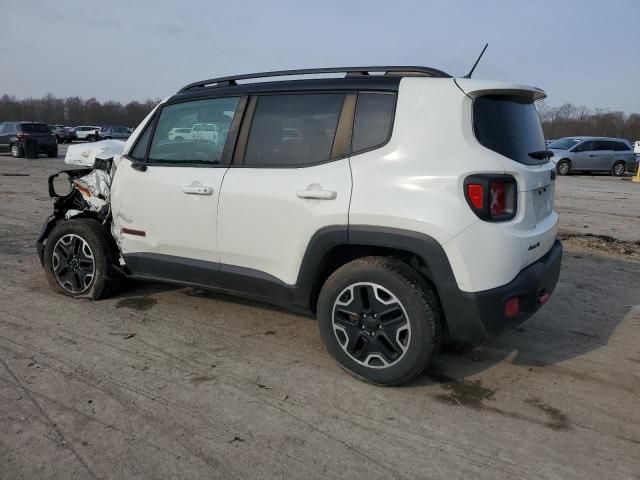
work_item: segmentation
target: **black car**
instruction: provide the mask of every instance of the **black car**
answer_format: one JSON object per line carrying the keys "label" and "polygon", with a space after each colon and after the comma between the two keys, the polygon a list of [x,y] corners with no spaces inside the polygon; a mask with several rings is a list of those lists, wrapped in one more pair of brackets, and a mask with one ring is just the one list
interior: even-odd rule
{"label": "black car", "polygon": [[49,124],[50,128],[55,135],[58,144],[71,143],[76,137],[75,132],[72,131],[71,128],[61,125],[55,125]]}
{"label": "black car", "polygon": [[35,122],[6,122],[0,124],[0,153],[9,153],[16,158],[25,156],[25,142],[30,139],[37,141],[38,153],[45,153],[52,158],[57,157],[58,153],[58,148],[55,135],[47,124]]}

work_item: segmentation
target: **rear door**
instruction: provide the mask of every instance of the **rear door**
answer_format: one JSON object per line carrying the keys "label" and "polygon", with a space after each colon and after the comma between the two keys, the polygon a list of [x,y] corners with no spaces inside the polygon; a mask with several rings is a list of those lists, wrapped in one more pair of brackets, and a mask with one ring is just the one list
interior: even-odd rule
{"label": "rear door", "polygon": [[[263,280],[289,285],[297,284],[300,265],[307,247],[315,233],[326,227],[335,228],[346,233],[351,187],[351,178],[348,154],[355,103],[355,94],[321,92],[262,95],[251,97],[241,132],[233,164],[225,176],[219,203],[218,232],[221,265],[220,278],[228,289],[248,291]],[[246,282],[246,278],[260,279],[258,282]]]}
{"label": "rear door", "polygon": [[23,133],[27,134],[31,138],[37,141],[40,146],[51,146],[56,143],[55,136],[48,125],[40,123],[24,123],[20,125],[20,127]]}
{"label": "rear door", "polygon": [[601,171],[609,171],[611,168],[614,152],[612,142],[607,140],[595,140],[593,150],[590,155],[590,165],[589,169]]}
{"label": "rear door", "polygon": [[[113,213],[112,231],[120,247],[128,267],[134,274],[206,285],[215,283],[219,260],[216,218],[221,183],[229,164],[245,99],[240,97],[197,100],[165,105],[147,127],[128,156],[122,159],[118,166],[112,183],[111,202]],[[169,133],[175,127],[190,127],[220,114],[224,116],[230,134],[219,138],[218,142],[196,142],[189,139],[176,141]]]}

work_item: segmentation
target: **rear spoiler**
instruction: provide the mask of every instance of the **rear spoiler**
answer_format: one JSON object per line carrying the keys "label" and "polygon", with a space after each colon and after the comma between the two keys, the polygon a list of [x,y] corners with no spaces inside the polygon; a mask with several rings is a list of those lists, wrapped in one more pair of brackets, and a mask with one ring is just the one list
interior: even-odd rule
{"label": "rear spoiler", "polygon": [[546,98],[546,94],[543,90],[536,87],[494,81],[480,80],[461,78],[455,78],[454,80],[459,88],[469,97],[474,98],[485,95],[513,95],[526,98],[532,101],[536,101]]}

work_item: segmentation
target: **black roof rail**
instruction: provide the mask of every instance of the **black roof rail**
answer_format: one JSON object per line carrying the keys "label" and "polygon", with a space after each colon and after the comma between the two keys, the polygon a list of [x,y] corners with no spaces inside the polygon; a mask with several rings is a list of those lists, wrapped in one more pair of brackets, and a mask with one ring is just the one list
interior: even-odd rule
{"label": "black roof rail", "polygon": [[345,73],[346,77],[350,77],[367,75],[371,72],[383,72],[387,75],[416,76],[427,76],[441,78],[451,78],[451,75],[434,68],[418,66],[367,66],[363,67],[343,67],[321,68],[289,70],[272,71],[222,77],[203,80],[189,84],[180,89],[178,93],[185,92],[195,88],[203,88],[209,86],[231,86],[236,85],[238,80],[245,80],[263,78],[286,76],[306,75],[340,73]]}

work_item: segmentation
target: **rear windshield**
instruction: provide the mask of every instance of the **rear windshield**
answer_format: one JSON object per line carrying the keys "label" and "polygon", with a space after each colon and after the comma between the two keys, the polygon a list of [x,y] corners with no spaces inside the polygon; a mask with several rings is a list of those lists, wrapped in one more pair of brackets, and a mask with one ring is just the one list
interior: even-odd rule
{"label": "rear windshield", "polygon": [[46,133],[51,131],[50,127],[48,125],[44,124],[33,123],[31,124],[21,124],[21,128],[23,132],[32,133]]}
{"label": "rear windshield", "polygon": [[520,163],[529,165],[545,163],[549,160],[544,157],[540,159],[533,158],[529,153],[542,151],[546,150],[545,139],[537,112],[532,102],[521,97],[501,95],[479,96],[473,103],[473,113],[474,131],[477,139],[484,146],[511,159]]}

